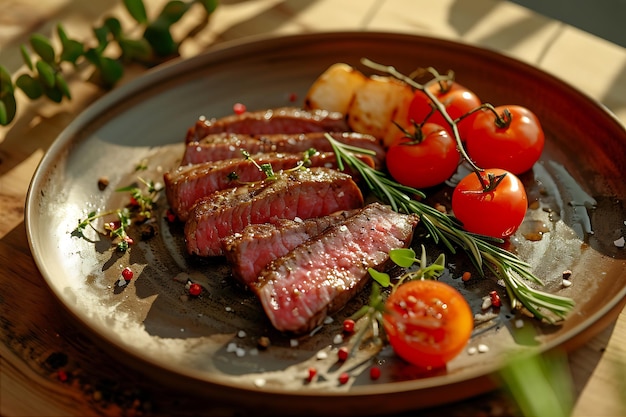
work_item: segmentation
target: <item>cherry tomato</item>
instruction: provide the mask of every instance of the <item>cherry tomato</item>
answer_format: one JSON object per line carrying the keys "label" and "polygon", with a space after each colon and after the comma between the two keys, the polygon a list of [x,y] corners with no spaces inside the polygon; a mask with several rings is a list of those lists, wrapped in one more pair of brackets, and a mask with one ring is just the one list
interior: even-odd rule
{"label": "cherry tomato", "polygon": [[[482,168],[499,168],[504,169],[517,175],[527,171],[539,160],[544,147],[545,137],[539,120],[531,111],[524,107],[515,105],[495,107],[497,115],[491,110],[483,109],[472,115],[471,124],[464,127],[464,139],[466,143],[466,150],[474,162]],[[509,112],[511,118],[505,113],[505,109]]]}
{"label": "cherry tomato", "polygon": [[[481,101],[476,94],[455,81],[442,84],[436,83],[429,86],[428,89],[435,97],[439,101],[443,104],[447,112],[452,119],[456,119],[481,105]],[[408,120],[409,124],[413,120],[418,123],[422,123],[432,110],[432,102],[423,91],[416,90],[408,109]],[[437,111],[428,118],[428,121],[445,127],[451,135],[451,128],[439,111]]]}
{"label": "cherry tomato", "polygon": [[440,184],[451,177],[456,170],[460,159],[455,140],[451,137],[443,127],[429,122],[420,127],[415,125],[407,129],[413,138],[400,135],[389,147],[386,154],[386,163],[389,173],[395,180],[404,185],[416,188],[426,188]]}
{"label": "cherry tomato", "polygon": [[485,184],[489,183],[489,176],[497,177],[506,174],[495,188],[485,192],[482,184],[479,180],[477,174],[473,172],[469,174],[458,183],[453,192],[452,199],[452,210],[456,218],[462,222],[464,229],[470,232],[498,238],[506,238],[515,232],[523,221],[528,205],[527,196],[523,184],[516,175],[501,169],[487,169],[479,173]]}
{"label": "cherry tomato", "polygon": [[421,367],[432,368],[442,367],[461,352],[467,343],[473,330],[473,314],[465,298],[455,289],[449,285],[435,280],[413,280],[400,285],[391,293],[385,303],[385,311],[383,315],[383,325],[389,342],[396,354],[408,362]]}

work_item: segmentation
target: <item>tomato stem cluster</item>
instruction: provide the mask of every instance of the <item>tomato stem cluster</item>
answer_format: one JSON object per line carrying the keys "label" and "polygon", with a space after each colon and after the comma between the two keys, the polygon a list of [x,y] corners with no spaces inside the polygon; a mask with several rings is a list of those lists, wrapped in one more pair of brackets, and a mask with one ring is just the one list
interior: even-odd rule
{"label": "tomato stem cluster", "polygon": [[[539,291],[530,287],[525,281],[529,281],[542,285],[542,281],[533,274],[529,265],[515,255],[496,245],[503,240],[470,233],[463,229],[457,219],[413,198],[414,196],[425,197],[424,193],[414,188],[402,185],[388,178],[384,173],[373,168],[358,158],[355,153],[370,155],[370,151],[341,143],[327,134],[326,138],[331,144],[336,155],[339,169],[344,170],[344,163],[359,173],[372,193],[378,198],[390,205],[396,211],[417,214],[435,243],[443,243],[453,255],[460,246],[469,256],[476,269],[484,274],[486,267],[498,278],[502,279],[506,285],[513,309],[524,307],[536,317],[553,323],[563,318],[573,309],[574,303],[571,299]],[[546,309],[548,314],[543,313]]]}

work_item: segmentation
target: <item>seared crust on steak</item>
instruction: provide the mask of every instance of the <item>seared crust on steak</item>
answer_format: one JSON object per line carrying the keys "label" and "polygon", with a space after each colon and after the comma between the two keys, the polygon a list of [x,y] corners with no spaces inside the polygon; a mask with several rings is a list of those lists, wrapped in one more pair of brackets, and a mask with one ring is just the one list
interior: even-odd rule
{"label": "seared crust on steak", "polygon": [[282,218],[293,219],[297,217],[303,219],[327,215],[337,211],[359,208],[363,206],[363,195],[351,176],[328,168],[316,167],[279,174],[276,179],[269,179],[248,185],[239,186],[216,192],[197,201],[190,213],[185,226],[185,236],[188,253],[203,256],[219,256],[223,254],[221,239],[234,233],[239,232],[248,224],[274,222]]}
{"label": "seared crust on steak", "polygon": [[346,122],[343,114],[324,110],[304,110],[292,107],[279,108],[231,115],[218,119],[209,119],[201,118],[187,131],[186,142],[197,141],[210,134],[225,132],[257,135],[262,134],[287,133],[320,132],[330,132],[335,131],[344,132],[350,130]]}
{"label": "seared crust on steak", "polygon": [[[173,213],[182,221],[186,221],[191,208],[196,201],[216,191],[222,190],[240,185],[244,183],[259,181],[263,180],[266,176],[255,163],[259,165],[270,164],[275,172],[295,168],[303,159],[305,155],[298,153],[270,153],[254,155],[254,162],[243,157],[191,165],[181,166],[165,173],[164,181],[167,200]],[[335,154],[330,152],[311,155],[308,166],[333,168],[337,167]],[[236,173],[236,179],[232,175]]]}
{"label": "seared crust on steak", "polygon": [[227,261],[231,266],[233,277],[246,286],[253,285],[261,271],[273,260],[286,254],[297,246],[305,242],[309,239],[320,234],[330,226],[344,221],[359,210],[340,211],[327,216],[302,220],[298,219],[293,220],[281,219],[274,223],[252,224],[245,227],[241,232],[225,237],[222,241],[225,256]]}
{"label": "seared crust on steak", "polygon": [[[320,152],[333,152],[332,146],[325,136],[326,132],[308,132],[310,133],[253,135],[234,133],[220,133],[210,134],[199,140],[187,143],[181,165],[194,164],[212,161],[234,158],[241,156],[241,150],[245,150],[251,154],[277,152],[303,152],[312,148]],[[336,141],[377,152],[374,157],[375,166],[379,168],[384,164],[385,150],[377,139],[370,135],[352,132],[331,132],[330,134]]]}
{"label": "seared crust on steak", "polygon": [[388,253],[391,249],[408,246],[411,241],[414,229],[418,222],[418,216],[397,213],[388,206],[373,202],[341,223],[330,227],[323,233],[298,246],[287,254],[273,261],[260,273],[258,281],[252,287],[259,299],[268,317],[277,330],[298,333],[309,331],[322,323],[325,317],[343,307],[368,281],[368,268],[382,269],[389,259]]}

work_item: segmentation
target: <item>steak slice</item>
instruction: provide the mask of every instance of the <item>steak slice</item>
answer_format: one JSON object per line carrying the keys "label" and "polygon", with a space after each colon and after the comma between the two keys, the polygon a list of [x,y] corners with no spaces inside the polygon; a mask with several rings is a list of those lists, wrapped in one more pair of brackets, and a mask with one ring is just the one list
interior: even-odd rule
{"label": "steak slice", "polygon": [[[193,164],[240,157],[242,148],[251,154],[277,152],[303,152],[309,149],[313,148],[320,152],[333,152],[332,146],[325,136],[326,132],[308,132],[310,133],[254,135],[230,133],[221,133],[211,134],[197,141],[187,143],[181,165]],[[352,132],[333,132],[329,134],[335,139],[340,142],[370,150],[376,152],[375,165],[378,169],[384,164],[385,150],[377,139],[370,135]]]}
{"label": "steak slice", "polygon": [[[191,208],[196,201],[216,191],[238,186],[242,183],[259,181],[263,180],[266,176],[255,163],[259,165],[270,164],[275,172],[296,167],[303,159],[303,154],[289,153],[271,153],[254,155],[254,162],[241,157],[213,162],[207,162],[200,164],[181,166],[165,173],[164,178],[166,197],[172,211],[181,221],[186,221]],[[337,168],[336,157],[334,153],[327,152],[313,154],[309,159],[311,167],[318,167]],[[236,174],[236,178],[233,177],[232,173]]]}
{"label": "steak slice", "polygon": [[187,131],[186,142],[196,141],[210,134],[226,132],[258,135],[263,134],[288,133],[346,131],[350,130],[343,114],[324,110],[304,110],[292,106],[231,115],[218,119],[211,119],[201,118]]}
{"label": "steak slice", "polygon": [[326,316],[340,310],[368,281],[368,268],[383,269],[389,258],[388,254],[391,249],[408,246],[411,241],[414,229],[418,222],[418,216],[398,213],[387,206],[377,203],[371,203],[342,223],[329,227],[324,233],[303,243],[287,254],[273,261],[262,271],[253,287],[268,317],[277,330],[298,333],[309,331],[321,324]]}
{"label": "steak slice", "polygon": [[353,209],[362,207],[364,201],[361,191],[350,175],[329,168],[316,167],[307,169],[281,173],[274,179],[267,179],[259,182],[218,191],[197,201],[191,210],[184,231],[188,253],[203,256],[223,256],[221,239],[234,233],[240,232],[249,224],[274,222],[282,218],[292,219],[299,218],[304,219],[328,215],[336,211]]}
{"label": "steak slice", "polygon": [[280,219],[274,223],[252,224],[245,227],[241,232],[225,237],[222,241],[223,250],[227,261],[231,266],[233,277],[246,286],[253,285],[261,271],[273,260],[286,254],[297,246],[305,242],[309,239],[320,234],[329,227],[344,221],[358,210],[349,210],[335,213],[330,215],[303,220],[299,219],[292,220],[286,219]]}

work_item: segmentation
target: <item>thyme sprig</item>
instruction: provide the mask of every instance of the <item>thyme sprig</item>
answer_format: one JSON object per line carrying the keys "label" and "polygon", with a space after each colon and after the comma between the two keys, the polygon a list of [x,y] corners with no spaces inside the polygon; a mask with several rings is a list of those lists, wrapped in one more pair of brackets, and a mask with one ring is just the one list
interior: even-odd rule
{"label": "thyme sprig", "polygon": [[[101,212],[91,211],[84,219],[79,219],[77,227],[72,231],[73,235],[85,238],[84,232],[88,226],[99,234],[106,235],[114,239],[116,242],[115,246],[118,251],[125,252],[133,241],[128,234],[128,230],[132,224],[142,222],[148,219],[152,218],[156,199],[158,195],[162,190],[162,186],[151,180],[145,180],[142,178],[137,178],[143,187],[134,184],[116,189],[115,192],[126,192],[130,194],[130,201],[128,205],[124,207]],[[113,221],[103,224],[104,231],[97,229],[94,224],[95,220],[111,216],[117,217],[117,221]]]}
{"label": "thyme sprig", "polygon": [[390,205],[395,211],[418,215],[422,223],[435,243],[445,245],[454,255],[459,247],[466,252],[477,270],[484,275],[486,268],[504,282],[513,309],[525,308],[538,319],[553,323],[560,321],[573,309],[575,303],[572,299],[540,291],[530,286],[528,282],[543,285],[542,281],[534,275],[529,264],[510,252],[496,245],[502,240],[471,233],[464,230],[458,220],[451,215],[442,212],[414,198],[414,196],[424,197],[424,193],[416,189],[402,185],[390,179],[386,174],[371,167],[358,158],[356,154],[372,155],[370,151],[341,143],[337,141],[327,134],[326,138],[331,144],[336,155],[339,169],[343,170],[345,165],[358,172],[374,195],[382,201]]}

